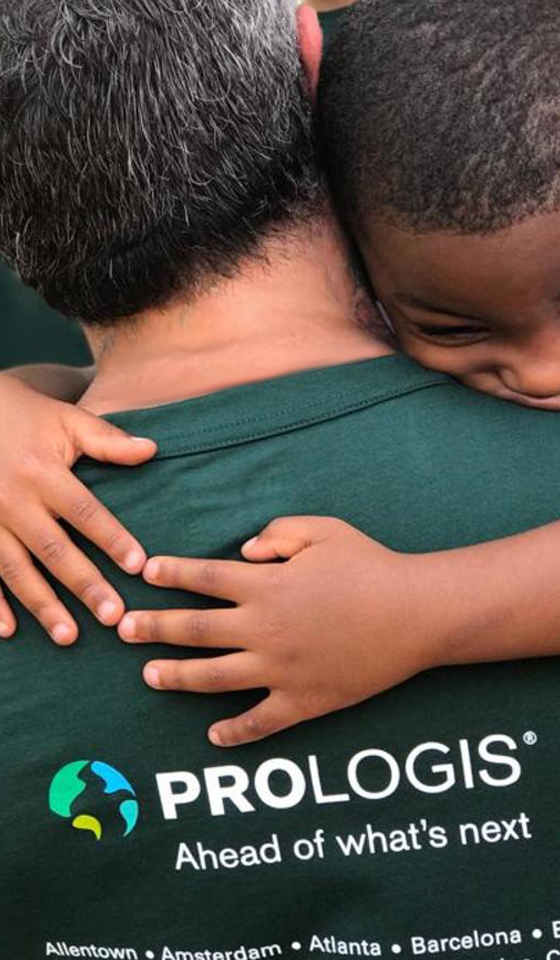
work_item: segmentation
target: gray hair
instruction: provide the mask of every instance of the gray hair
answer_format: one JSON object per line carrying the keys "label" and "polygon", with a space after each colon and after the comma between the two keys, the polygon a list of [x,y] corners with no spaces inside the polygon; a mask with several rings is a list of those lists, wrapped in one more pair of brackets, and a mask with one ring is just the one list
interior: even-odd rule
{"label": "gray hair", "polygon": [[310,104],[299,61],[292,4],[283,0],[2,0],[0,22],[0,254],[57,309],[91,322],[108,324],[166,302],[178,293],[192,297],[209,278],[232,275],[242,258],[257,254],[265,236],[315,211],[319,194]]}

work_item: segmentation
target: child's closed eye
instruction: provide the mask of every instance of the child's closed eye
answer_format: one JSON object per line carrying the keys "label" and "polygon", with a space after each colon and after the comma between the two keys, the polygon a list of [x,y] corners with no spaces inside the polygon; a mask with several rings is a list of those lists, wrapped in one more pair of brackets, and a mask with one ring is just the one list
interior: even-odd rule
{"label": "child's closed eye", "polygon": [[488,334],[488,329],[482,326],[468,325],[450,325],[446,326],[416,322],[414,325],[416,331],[425,337],[452,345],[459,345],[468,344],[479,341],[486,338]]}

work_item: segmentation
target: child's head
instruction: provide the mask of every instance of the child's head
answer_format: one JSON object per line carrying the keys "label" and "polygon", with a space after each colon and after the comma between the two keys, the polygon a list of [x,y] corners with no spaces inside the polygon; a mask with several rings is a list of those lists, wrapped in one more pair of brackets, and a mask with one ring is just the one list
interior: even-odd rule
{"label": "child's head", "polygon": [[360,0],[346,19],[326,55],[319,93],[319,113],[327,167],[336,202],[359,242],[378,297],[395,328],[403,349],[427,366],[446,371],[477,388],[519,402],[560,409],[560,0]]}

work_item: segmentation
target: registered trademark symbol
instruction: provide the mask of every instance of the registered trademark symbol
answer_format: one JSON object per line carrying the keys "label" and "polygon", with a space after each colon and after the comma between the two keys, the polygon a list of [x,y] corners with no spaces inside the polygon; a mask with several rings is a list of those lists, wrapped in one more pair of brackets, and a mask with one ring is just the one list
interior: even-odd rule
{"label": "registered trademark symbol", "polygon": [[538,737],[536,733],[532,731],[527,731],[523,736],[523,740],[525,744],[531,746],[537,743]]}

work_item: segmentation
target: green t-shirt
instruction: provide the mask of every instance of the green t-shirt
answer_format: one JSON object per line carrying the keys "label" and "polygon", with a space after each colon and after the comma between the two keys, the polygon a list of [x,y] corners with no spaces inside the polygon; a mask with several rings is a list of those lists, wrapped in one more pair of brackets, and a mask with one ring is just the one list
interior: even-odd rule
{"label": "green t-shirt", "polygon": [[91,363],[91,355],[84,337],[77,323],[73,323],[51,310],[39,296],[23,285],[7,267],[0,263],[0,370],[27,363],[54,362],[79,366]]}
{"label": "green t-shirt", "polygon": [[[210,746],[205,734],[210,722],[239,713],[261,695],[245,693],[210,697],[153,692],[142,685],[141,666],[154,655],[178,655],[177,650],[126,646],[69,600],[82,626],[82,639],[72,651],[56,649],[21,610],[21,637],[0,645],[1,804],[0,809],[0,955],[3,960],[40,960],[45,957],[111,957],[138,960],[302,960],[332,956],[430,956],[518,960],[554,958],[560,947],[559,863],[560,859],[560,658],[432,671],[358,707],[298,727],[269,740],[227,752]],[[153,436],[160,443],[158,460],[134,471],[83,462],[78,473],[142,540],[149,552],[236,558],[240,544],[275,516],[290,514],[338,515],[401,551],[435,550],[512,533],[560,517],[560,421],[555,413],[532,411],[478,395],[397,356],[296,375],[113,419],[137,435]],[[112,577],[132,607],[195,605],[196,597],[160,591],[113,571]],[[106,571],[109,567],[93,548],[87,549]]]}

